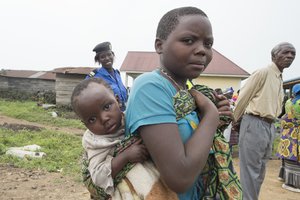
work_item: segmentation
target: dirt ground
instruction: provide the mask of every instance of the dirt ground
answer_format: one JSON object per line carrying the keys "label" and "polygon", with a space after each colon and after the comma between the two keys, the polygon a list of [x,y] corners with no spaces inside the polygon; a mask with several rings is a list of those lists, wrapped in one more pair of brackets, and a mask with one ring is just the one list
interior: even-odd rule
{"label": "dirt ground", "polygon": [[[85,200],[89,199],[89,194],[81,182],[77,182],[71,177],[65,177],[58,173],[51,173],[38,170],[26,170],[7,165],[0,164],[0,200],[17,200],[21,199],[28,200],[41,200],[39,199],[48,200],[48,199],[55,200]],[[269,160],[267,167],[267,174],[261,190],[260,200],[300,200],[300,193],[296,193],[285,190],[281,188],[282,183],[277,178],[281,160]],[[23,120],[19,120],[0,115],[0,125],[10,125],[15,124],[36,126],[41,128],[46,127],[36,123],[31,123]],[[68,129],[63,128],[63,130],[73,134],[82,134],[82,130]],[[234,158],[235,168],[239,173],[238,158]],[[57,130],[61,128],[51,127],[47,126],[47,128],[51,128]]]}

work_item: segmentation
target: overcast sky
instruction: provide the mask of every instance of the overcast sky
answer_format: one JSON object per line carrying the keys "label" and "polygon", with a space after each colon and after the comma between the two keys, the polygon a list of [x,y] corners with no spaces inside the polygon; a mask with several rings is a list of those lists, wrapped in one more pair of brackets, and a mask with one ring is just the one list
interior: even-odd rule
{"label": "overcast sky", "polygon": [[[259,68],[263,67],[271,62],[270,50],[277,44],[284,41],[291,42],[296,48],[300,50],[300,0],[294,0],[157,0],[21,0],[0,0],[0,69],[49,70],[60,67],[84,67],[88,66],[95,67],[93,49],[96,44],[105,41],[111,41],[113,49],[116,55],[115,68],[119,69],[128,51],[154,51],[154,43],[157,24],[162,15],[174,8],[184,6],[195,6],[206,12],[212,24],[215,41],[213,47],[222,54],[245,70],[250,73]],[[295,60],[289,69],[285,70],[283,76],[284,80],[300,77],[300,58],[296,56]]]}

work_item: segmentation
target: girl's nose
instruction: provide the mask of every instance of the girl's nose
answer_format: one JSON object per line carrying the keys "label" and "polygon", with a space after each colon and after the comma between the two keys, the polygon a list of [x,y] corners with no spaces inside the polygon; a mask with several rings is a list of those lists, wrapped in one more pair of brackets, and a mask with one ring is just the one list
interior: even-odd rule
{"label": "girl's nose", "polygon": [[203,44],[201,43],[197,44],[197,45],[195,49],[195,54],[200,54],[204,55],[205,53],[205,48]]}

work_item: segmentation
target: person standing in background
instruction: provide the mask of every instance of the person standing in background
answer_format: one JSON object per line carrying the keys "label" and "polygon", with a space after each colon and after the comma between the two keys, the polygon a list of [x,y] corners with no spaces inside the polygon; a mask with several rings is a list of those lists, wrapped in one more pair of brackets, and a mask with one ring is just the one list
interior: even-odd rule
{"label": "person standing in background", "polygon": [[[225,97],[229,100],[230,104],[230,109],[233,110],[234,108],[234,103],[232,99],[234,91],[232,87],[229,88],[228,88],[223,92],[222,92]],[[232,125],[232,121],[224,131],[223,134],[227,142],[231,141],[230,140],[231,134]],[[230,148],[231,150],[231,147]]]}
{"label": "person standing in background", "polygon": [[272,145],[275,134],[275,130],[274,121],[281,112],[284,93],[283,92],[283,88],[282,73],[284,69],[289,67],[295,58],[296,50],[292,44],[285,42],[277,45],[271,50],[272,63],[267,67],[257,70],[250,76],[245,85],[241,88],[234,112],[234,117],[237,122],[242,117],[240,129],[239,147],[240,167],[240,177],[244,196],[244,200],[258,200],[260,189],[264,179],[266,170],[266,164],[271,155],[272,149]]}
{"label": "person standing in background", "polygon": [[114,93],[117,97],[118,98],[121,105],[121,110],[124,111],[126,107],[127,98],[127,92],[126,88],[122,82],[119,70],[113,68],[113,64],[115,56],[114,52],[112,51],[112,47],[110,42],[103,42],[97,45],[96,45],[94,49],[93,50],[96,54],[94,59],[96,63],[99,63],[102,67],[96,69],[89,73],[86,77],[86,79],[93,77],[97,78],[98,77],[103,79],[110,85],[113,90]]}
{"label": "person standing in background", "polygon": [[286,101],[285,105],[285,109],[286,113],[282,118],[281,125],[281,137],[280,141],[278,145],[278,149],[277,156],[282,159],[282,163],[279,174],[279,178],[284,182],[282,188],[295,192],[300,192],[300,131],[300,82],[299,84],[294,85],[292,91],[293,95],[290,99]]}
{"label": "person standing in background", "polygon": [[282,107],[282,111],[280,115],[279,114],[278,118],[282,118],[286,113],[285,106],[285,104],[289,98],[287,97],[289,96],[285,95],[283,100]]}

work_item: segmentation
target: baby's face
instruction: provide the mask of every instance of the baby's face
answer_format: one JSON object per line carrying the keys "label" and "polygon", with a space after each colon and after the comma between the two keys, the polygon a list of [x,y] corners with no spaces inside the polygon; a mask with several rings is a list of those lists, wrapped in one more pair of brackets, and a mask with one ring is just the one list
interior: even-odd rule
{"label": "baby's face", "polygon": [[119,106],[118,102],[113,93],[113,92],[104,86],[97,83],[91,82],[88,86],[78,97],[77,112],[82,121],[89,130],[95,134],[100,135],[114,134],[120,127],[122,123],[122,113]]}

